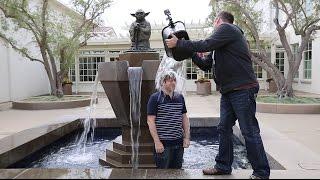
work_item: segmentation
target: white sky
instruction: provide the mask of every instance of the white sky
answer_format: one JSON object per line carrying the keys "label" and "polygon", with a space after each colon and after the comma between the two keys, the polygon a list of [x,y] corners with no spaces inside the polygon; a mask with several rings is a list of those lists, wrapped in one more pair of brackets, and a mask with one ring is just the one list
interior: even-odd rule
{"label": "white sky", "polygon": [[[117,34],[121,33],[122,34],[127,33],[120,29],[124,27],[126,22],[130,25],[130,24],[136,19],[129,14],[131,13],[135,13],[136,10],[140,8],[147,12],[151,12],[146,18],[151,24],[164,22],[164,24],[167,24],[166,17],[164,14],[164,9],[170,9],[172,17],[174,21],[183,21],[187,23],[193,21],[197,23],[200,19],[203,23],[209,15],[211,9],[209,5],[210,0],[113,0],[111,6],[104,12],[103,19],[107,26],[112,26],[115,30]],[[68,0],[59,0],[62,2],[68,2]]]}

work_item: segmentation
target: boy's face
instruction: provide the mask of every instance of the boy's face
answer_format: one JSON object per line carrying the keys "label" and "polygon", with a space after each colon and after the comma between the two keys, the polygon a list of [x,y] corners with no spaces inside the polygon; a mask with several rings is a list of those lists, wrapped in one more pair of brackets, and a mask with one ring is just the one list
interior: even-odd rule
{"label": "boy's face", "polygon": [[176,79],[174,78],[169,78],[165,80],[163,84],[164,89],[166,89],[166,91],[171,92],[173,92],[175,90],[176,84]]}

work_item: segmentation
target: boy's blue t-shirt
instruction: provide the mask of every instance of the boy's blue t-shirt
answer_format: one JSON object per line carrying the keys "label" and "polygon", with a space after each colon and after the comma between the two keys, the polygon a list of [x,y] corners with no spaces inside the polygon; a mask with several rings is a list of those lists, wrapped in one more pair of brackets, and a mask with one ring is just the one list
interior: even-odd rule
{"label": "boy's blue t-shirt", "polygon": [[147,110],[147,114],[157,116],[155,121],[158,134],[159,138],[164,145],[175,145],[183,143],[183,131],[182,122],[183,114],[188,112],[187,111],[184,98],[182,94],[174,93],[172,98],[169,96],[164,94],[162,90],[151,95],[148,102]]}

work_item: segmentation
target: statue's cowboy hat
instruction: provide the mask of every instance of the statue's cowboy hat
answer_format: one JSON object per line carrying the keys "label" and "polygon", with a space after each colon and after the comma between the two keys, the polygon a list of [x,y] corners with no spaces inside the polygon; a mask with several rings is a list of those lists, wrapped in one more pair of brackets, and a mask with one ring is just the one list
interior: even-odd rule
{"label": "statue's cowboy hat", "polygon": [[145,16],[144,17],[148,16],[150,12],[145,13],[142,9],[138,9],[133,15],[133,13],[131,14],[132,16],[137,17],[138,12],[139,13],[141,13]]}

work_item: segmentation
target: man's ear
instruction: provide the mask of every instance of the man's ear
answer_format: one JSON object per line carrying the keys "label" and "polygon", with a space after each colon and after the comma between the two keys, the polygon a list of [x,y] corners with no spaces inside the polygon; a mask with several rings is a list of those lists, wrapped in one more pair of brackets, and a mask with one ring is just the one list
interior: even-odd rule
{"label": "man's ear", "polygon": [[134,17],[136,17],[136,15],[134,14],[130,14]]}
{"label": "man's ear", "polygon": [[148,13],[145,13],[144,17],[148,16],[150,12],[146,12]]}

